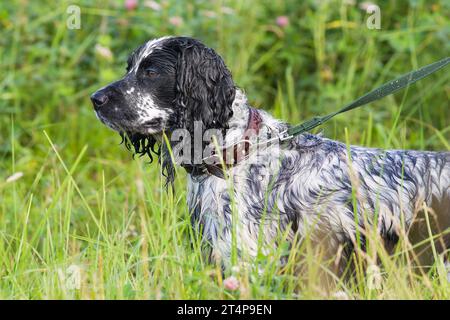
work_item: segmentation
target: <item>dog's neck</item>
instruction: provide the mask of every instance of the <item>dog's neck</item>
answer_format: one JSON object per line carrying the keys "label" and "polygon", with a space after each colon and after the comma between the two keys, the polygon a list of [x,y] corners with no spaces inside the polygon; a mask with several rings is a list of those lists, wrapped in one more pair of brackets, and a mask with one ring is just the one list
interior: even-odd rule
{"label": "dog's neck", "polygon": [[247,129],[249,117],[249,106],[246,95],[244,93],[240,88],[236,90],[235,98],[232,105],[233,116],[229,119],[228,128],[225,138],[225,145],[229,145],[237,142],[241,139],[244,132]]}
{"label": "dog's neck", "polygon": [[[206,174],[223,177],[223,170],[222,163],[229,167],[237,166],[246,159],[249,154],[251,143],[248,141],[255,139],[265,141],[273,141],[274,137],[287,129],[288,125],[268,115],[264,111],[253,108],[249,105],[246,96],[242,90],[237,89],[232,106],[233,115],[228,122],[228,127],[225,131],[220,144],[221,149],[218,153],[214,152],[213,159],[220,160],[216,158],[218,154],[221,154],[223,162],[217,163],[211,166],[211,157],[208,153],[202,159],[199,164],[187,165],[182,165],[191,176],[202,176]],[[234,155],[231,159],[229,154]],[[267,146],[265,143],[261,146]]]}
{"label": "dog's neck", "polygon": [[[258,112],[250,107],[247,101],[245,94],[239,89],[237,89],[232,106],[233,115],[228,122],[228,128],[225,130],[222,142],[223,149],[218,153],[223,155],[230,152],[236,157],[237,156],[236,152],[248,152],[248,143],[242,143],[244,136],[248,135],[248,129],[253,130],[252,133],[257,132],[261,123],[261,118]],[[194,176],[201,175],[208,173],[218,176],[222,176],[222,168],[220,164],[212,165],[210,161],[209,163],[196,164],[192,165],[181,165],[186,169],[188,173]],[[235,148],[239,145],[239,149]],[[244,150],[241,149],[243,146]]]}

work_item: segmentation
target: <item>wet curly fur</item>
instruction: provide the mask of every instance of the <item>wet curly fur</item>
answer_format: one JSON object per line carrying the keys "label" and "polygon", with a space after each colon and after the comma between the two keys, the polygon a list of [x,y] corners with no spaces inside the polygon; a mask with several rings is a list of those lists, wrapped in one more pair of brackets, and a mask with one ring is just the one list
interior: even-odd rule
{"label": "wet curly fur", "polygon": [[[233,113],[231,106],[234,99],[236,90],[229,71],[226,67],[221,57],[215,53],[213,49],[208,48],[198,41],[194,39],[182,37],[157,39],[165,42],[164,47],[159,50],[159,57],[153,57],[154,60],[161,59],[172,59],[174,68],[178,71],[174,74],[176,88],[172,103],[173,112],[167,124],[166,132],[177,128],[186,128],[193,133],[195,121],[201,121],[206,128],[226,129],[228,121]],[[172,184],[175,177],[175,171],[163,139],[158,139],[151,135],[130,129],[125,126],[118,125],[111,128],[118,130],[127,149],[141,156],[148,155],[152,163],[154,154],[160,159],[159,163],[163,166],[162,172],[166,179],[166,185]],[[148,43],[137,49],[129,58],[127,72],[147,57],[141,54],[149,48]],[[111,123],[97,113],[100,119],[106,124]],[[162,162],[160,154],[164,155]]]}
{"label": "wet curly fur", "polygon": [[[310,232],[314,241],[323,244],[331,257],[344,248],[345,256],[336,268],[342,273],[358,239],[363,252],[366,244],[366,232],[370,226],[376,226],[380,237],[389,251],[393,250],[403,227],[414,244],[428,237],[426,228],[418,217],[424,204],[432,210],[434,219],[433,231],[437,233],[450,229],[450,152],[384,150],[351,146],[316,135],[305,133],[282,145],[270,145],[228,170],[233,183],[232,192],[224,179],[200,170],[188,172],[188,204],[194,226],[198,227],[213,259],[228,261],[231,254],[232,242],[232,201],[236,206],[236,244],[240,256],[255,256],[260,245],[263,253],[274,246],[280,233],[285,233],[289,242],[296,237],[303,238]],[[205,129],[217,128],[224,134],[226,144],[237,140],[247,127],[250,106],[242,90],[235,87],[231,74],[219,55],[196,40],[184,37],[166,37],[147,42],[131,55],[126,75],[121,79],[97,91],[92,97],[96,113],[101,121],[121,134],[126,147],[141,155],[162,157],[163,172],[170,184],[174,178],[173,164],[168,156],[162,133],[169,135],[176,129],[184,128],[194,135],[194,121],[200,121]],[[274,118],[262,110],[258,110],[262,120],[261,137],[284,131],[289,125]],[[448,234],[438,246],[441,252],[446,251],[449,241]],[[424,263],[429,263],[431,249],[422,254]]]}

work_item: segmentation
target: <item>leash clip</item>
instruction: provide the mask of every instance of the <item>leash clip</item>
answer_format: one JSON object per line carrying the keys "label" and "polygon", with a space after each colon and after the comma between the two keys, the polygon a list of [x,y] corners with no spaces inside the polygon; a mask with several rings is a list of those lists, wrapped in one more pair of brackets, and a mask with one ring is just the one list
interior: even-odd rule
{"label": "leash clip", "polygon": [[288,132],[287,128],[286,130],[283,131],[279,133],[279,140],[283,142],[290,139],[294,137],[293,135],[289,135]]}

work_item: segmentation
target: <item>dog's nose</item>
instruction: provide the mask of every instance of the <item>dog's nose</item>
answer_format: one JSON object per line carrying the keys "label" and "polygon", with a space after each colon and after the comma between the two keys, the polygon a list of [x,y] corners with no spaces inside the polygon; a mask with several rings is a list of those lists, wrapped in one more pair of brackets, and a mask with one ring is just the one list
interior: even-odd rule
{"label": "dog's nose", "polygon": [[96,92],[90,97],[95,107],[100,107],[106,104],[108,100],[108,96],[103,92],[101,91],[97,91],[99,92]]}

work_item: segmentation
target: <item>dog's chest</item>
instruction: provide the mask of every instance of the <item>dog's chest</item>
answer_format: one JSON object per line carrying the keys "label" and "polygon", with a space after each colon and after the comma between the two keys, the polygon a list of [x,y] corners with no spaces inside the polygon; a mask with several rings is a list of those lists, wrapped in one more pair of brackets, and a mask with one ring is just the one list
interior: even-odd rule
{"label": "dog's chest", "polygon": [[217,177],[208,175],[196,176],[188,175],[188,195],[187,200],[192,222],[201,226],[205,235],[209,235],[208,238],[213,238],[217,236],[219,224],[225,222],[223,216],[224,206],[228,205],[225,200],[226,186],[226,181]]}
{"label": "dog's chest", "polygon": [[[267,163],[258,165],[251,161],[244,163],[232,169],[228,179],[219,178],[212,175],[188,176],[188,204],[193,225],[202,231],[202,238],[223,255],[229,255],[232,235],[232,228],[235,227],[237,247],[240,251],[244,250],[251,255],[255,255],[258,249],[257,245],[261,219],[265,219],[264,228],[264,241],[269,245],[279,226],[279,219],[268,221],[273,218],[268,214],[262,217],[267,205],[265,199],[273,168],[268,167]],[[233,218],[236,222],[233,226]]]}

